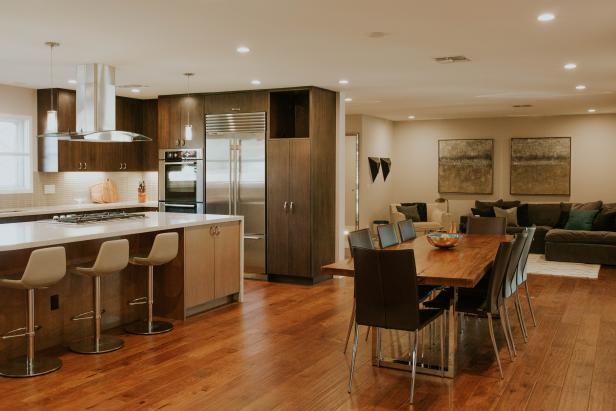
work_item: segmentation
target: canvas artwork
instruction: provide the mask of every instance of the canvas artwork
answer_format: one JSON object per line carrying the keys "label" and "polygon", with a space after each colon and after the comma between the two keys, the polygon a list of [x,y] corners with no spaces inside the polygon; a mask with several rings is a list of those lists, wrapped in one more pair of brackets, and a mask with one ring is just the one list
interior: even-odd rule
{"label": "canvas artwork", "polygon": [[510,194],[529,195],[570,195],[571,157],[571,137],[551,137],[549,138],[512,138],[511,143]]}
{"label": "canvas artwork", "polygon": [[455,139],[453,140],[438,140],[438,193],[488,194],[492,194],[493,190],[493,163],[494,139]]}

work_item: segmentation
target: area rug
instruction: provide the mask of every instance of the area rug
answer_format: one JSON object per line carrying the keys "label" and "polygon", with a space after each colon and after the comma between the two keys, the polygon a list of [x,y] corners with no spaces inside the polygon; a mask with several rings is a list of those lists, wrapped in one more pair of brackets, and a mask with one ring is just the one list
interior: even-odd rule
{"label": "area rug", "polygon": [[534,274],[545,275],[559,276],[574,277],[594,279],[598,278],[599,271],[601,266],[593,264],[573,263],[566,262],[546,261],[544,255],[536,254],[529,254],[528,263],[527,262],[528,273]]}

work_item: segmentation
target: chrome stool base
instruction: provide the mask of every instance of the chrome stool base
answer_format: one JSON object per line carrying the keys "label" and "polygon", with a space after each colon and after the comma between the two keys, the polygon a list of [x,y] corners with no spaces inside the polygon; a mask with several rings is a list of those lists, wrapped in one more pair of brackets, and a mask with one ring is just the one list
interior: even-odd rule
{"label": "chrome stool base", "polygon": [[39,356],[35,358],[28,364],[27,357],[23,356],[8,361],[0,365],[0,375],[6,377],[19,378],[34,377],[50,373],[57,370],[62,367],[62,362],[59,358],[53,357]]}
{"label": "chrome stool base", "polygon": [[112,352],[121,349],[124,345],[124,341],[118,338],[106,335],[102,335],[98,340],[94,337],[87,338],[72,344],[68,347],[71,351],[82,354],[98,354]]}
{"label": "chrome stool base", "polygon": [[173,324],[168,322],[160,321],[154,321],[150,322],[146,320],[143,320],[132,323],[125,327],[125,331],[132,334],[143,335],[149,335],[160,334],[164,333],[169,332],[173,329]]}

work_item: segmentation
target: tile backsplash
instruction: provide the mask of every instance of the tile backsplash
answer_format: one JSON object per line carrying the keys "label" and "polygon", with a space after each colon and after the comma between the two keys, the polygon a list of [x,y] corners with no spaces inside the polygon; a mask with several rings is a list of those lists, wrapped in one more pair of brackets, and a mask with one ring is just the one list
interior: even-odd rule
{"label": "tile backsplash", "polygon": [[[105,181],[108,177],[117,187],[120,201],[136,201],[139,181],[145,180],[148,201],[156,200],[158,196],[158,172],[78,172],[48,173],[36,172],[33,179],[33,193],[0,195],[0,209],[22,207],[32,207],[84,203],[91,203],[89,190],[92,185]],[[55,194],[44,194],[44,185],[55,185]]]}

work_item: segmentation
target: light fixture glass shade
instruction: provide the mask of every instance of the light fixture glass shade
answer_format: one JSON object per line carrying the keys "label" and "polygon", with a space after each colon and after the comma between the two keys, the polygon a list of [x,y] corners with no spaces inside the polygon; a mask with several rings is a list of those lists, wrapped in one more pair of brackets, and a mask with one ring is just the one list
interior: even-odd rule
{"label": "light fixture glass shade", "polygon": [[192,125],[187,124],[189,125],[185,125],[184,139],[187,141],[189,141],[193,139],[192,126]]}
{"label": "light fixture glass shade", "polygon": [[45,132],[46,134],[53,133],[58,133],[58,124],[57,111],[53,110],[49,110],[48,112],[47,110],[46,127]]}

